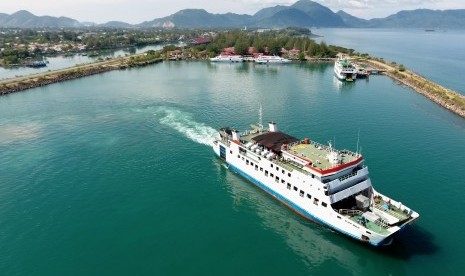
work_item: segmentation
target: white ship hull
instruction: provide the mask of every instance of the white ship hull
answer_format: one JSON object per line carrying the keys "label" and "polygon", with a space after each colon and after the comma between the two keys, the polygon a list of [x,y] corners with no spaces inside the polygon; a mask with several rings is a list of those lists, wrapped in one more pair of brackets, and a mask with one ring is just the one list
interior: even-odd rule
{"label": "white ship hull", "polygon": [[254,61],[255,63],[260,64],[277,64],[288,63],[291,61],[288,59],[277,56],[260,56],[254,59]]}
{"label": "white ship hull", "polygon": [[334,71],[335,75],[339,80],[344,81],[355,81],[357,77],[357,70],[353,64],[344,57],[342,57],[344,56],[338,57],[335,63],[334,67]]}
{"label": "white ship hull", "polygon": [[239,55],[220,55],[212,58],[210,58],[210,61],[215,62],[243,62],[243,57]]}
{"label": "white ship hull", "polygon": [[[213,146],[215,153],[227,163],[230,168],[307,219],[314,221],[360,241],[369,242],[373,247],[390,243],[394,234],[418,217],[417,213],[395,201],[374,191],[371,186],[371,182],[368,176],[368,168],[360,166],[361,159],[336,174],[343,176],[331,182],[323,183],[315,175],[311,176],[307,173],[292,168],[279,160],[261,153],[257,150],[252,150],[242,143],[226,139],[216,140]],[[364,189],[370,191],[372,201],[373,198],[388,202],[393,206],[397,206],[410,214],[402,221],[398,220],[379,207],[375,208],[375,202],[371,203],[370,209],[362,214],[360,210],[358,218],[363,217],[363,221],[367,216],[366,222],[355,221],[355,217],[344,213],[356,210],[348,210],[344,211],[333,209],[339,199],[349,190],[361,193]],[[328,191],[339,185],[346,185],[349,181],[355,183],[357,179],[361,179],[358,184],[350,186],[346,189],[330,195]],[[349,172],[357,169],[356,174],[343,181],[339,181]],[[378,218],[383,218],[381,225],[376,225],[370,221],[371,217],[376,217],[377,222],[382,221]],[[388,225],[389,221],[393,225]]]}

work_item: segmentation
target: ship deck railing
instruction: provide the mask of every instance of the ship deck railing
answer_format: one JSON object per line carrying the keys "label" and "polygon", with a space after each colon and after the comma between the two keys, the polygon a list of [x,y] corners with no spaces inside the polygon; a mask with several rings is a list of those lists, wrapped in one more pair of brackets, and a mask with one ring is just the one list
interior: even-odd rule
{"label": "ship deck railing", "polygon": [[351,216],[360,215],[364,214],[363,213],[363,212],[359,210],[347,209],[339,209],[338,212],[339,214]]}
{"label": "ship deck railing", "polygon": [[408,219],[408,215],[398,208],[381,199],[380,198],[379,202],[375,202],[374,206],[375,208],[384,212],[394,217],[400,221],[402,221]]}
{"label": "ship deck railing", "polygon": [[339,209],[338,212],[339,213],[343,215],[347,218],[352,222],[364,227],[369,230],[380,234],[383,235],[389,234],[390,232],[388,229],[390,226],[384,221],[380,218],[374,221],[367,220],[367,219],[363,217],[363,212],[359,210],[355,209]]}

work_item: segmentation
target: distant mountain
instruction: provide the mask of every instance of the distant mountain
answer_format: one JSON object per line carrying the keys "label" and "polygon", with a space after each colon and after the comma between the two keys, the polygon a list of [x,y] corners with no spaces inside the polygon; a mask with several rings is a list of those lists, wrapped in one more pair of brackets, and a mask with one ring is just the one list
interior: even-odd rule
{"label": "distant mountain", "polygon": [[259,27],[263,27],[284,28],[289,26],[298,27],[311,27],[314,20],[309,15],[302,11],[297,9],[285,9],[280,11],[269,17],[263,19],[255,23],[254,26]]}
{"label": "distant mountain", "polygon": [[278,5],[278,6],[266,8],[263,8],[253,15],[253,19],[256,21],[259,21],[270,17],[276,14],[281,11],[288,9],[290,8],[288,6],[284,6]]}
{"label": "distant mountain", "polygon": [[342,19],[328,8],[309,0],[301,0],[290,6],[278,6],[262,9],[252,16],[248,15],[240,15],[231,13],[223,14],[212,14],[202,9],[185,9],[166,17],[145,22],[138,25],[140,27],[172,27],[183,28],[240,27],[247,26],[268,28],[285,27],[291,26],[296,27],[310,27],[314,26],[329,27],[342,27],[346,26]]}
{"label": "distant mountain", "polygon": [[190,28],[231,27],[242,27],[248,24],[252,16],[248,15],[240,15],[231,13],[223,14],[212,14],[202,9],[184,9],[172,15],[162,18],[144,22],[136,26],[142,27],[167,27]]}
{"label": "distant mountain", "polygon": [[28,28],[47,27],[77,27],[81,24],[76,20],[66,17],[39,16],[36,16],[29,12],[24,10],[21,10],[10,15],[0,14],[0,27]]}
{"label": "distant mountain", "polygon": [[311,18],[314,20],[313,26],[328,27],[341,27],[345,26],[345,24],[340,17],[328,8],[322,5],[312,1],[308,0],[301,0],[290,6],[293,8],[298,9],[304,12]]}
{"label": "distant mountain", "polygon": [[393,15],[391,15],[385,18],[380,18],[368,20],[368,25],[364,27],[381,28],[400,28],[404,27],[413,28],[450,28],[454,29],[461,28],[465,28],[465,9],[447,10],[442,11],[440,10],[418,9],[417,10],[405,11],[401,11]]}
{"label": "distant mountain", "polygon": [[94,23],[94,26],[102,27],[107,28],[134,28],[134,25],[125,22],[117,21],[109,21],[109,22],[101,24],[95,25]]}
{"label": "distant mountain", "polygon": [[343,11],[338,11],[336,14],[340,17],[345,24],[346,26],[353,27],[367,27],[368,25],[368,20],[355,17]]}
{"label": "distant mountain", "polygon": [[272,28],[279,27],[286,27],[290,26],[297,27],[344,27],[346,26],[342,19],[328,8],[310,0],[301,0],[290,6],[278,6],[271,8],[262,9],[254,15],[255,23],[251,24],[254,26]]}
{"label": "distant mountain", "polygon": [[279,5],[262,9],[253,15],[228,13],[224,14],[212,14],[202,9],[187,9],[181,10],[171,15],[134,25],[119,21],[111,21],[103,24],[85,23],[66,17],[36,16],[27,11],[19,11],[10,15],[0,12],[0,27],[27,28],[50,27],[68,28],[92,26],[114,28],[230,28],[254,27],[267,28],[301,27],[305,28],[314,27],[397,28],[465,28],[465,10],[434,10],[422,9],[407,11],[402,11],[384,18],[379,18],[367,20],[355,17],[343,11],[335,13],[325,6],[309,0],[300,0],[289,6]]}

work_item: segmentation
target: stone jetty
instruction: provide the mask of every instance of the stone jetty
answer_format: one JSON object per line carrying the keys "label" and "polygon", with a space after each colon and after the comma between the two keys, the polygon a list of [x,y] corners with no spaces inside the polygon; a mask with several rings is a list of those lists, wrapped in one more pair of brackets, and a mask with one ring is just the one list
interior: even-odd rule
{"label": "stone jetty", "polygon": [[0,95],[4,95],[25,90],[27,89],[39,87],[59,82],[83,77],[115,70],[125,69],[127,68],[144,66],[150,64],[161,62],[164,60],[158,57],[150,57],[143,54],[101,61],[58,70],[50,71],[42,73],[0,80]]}

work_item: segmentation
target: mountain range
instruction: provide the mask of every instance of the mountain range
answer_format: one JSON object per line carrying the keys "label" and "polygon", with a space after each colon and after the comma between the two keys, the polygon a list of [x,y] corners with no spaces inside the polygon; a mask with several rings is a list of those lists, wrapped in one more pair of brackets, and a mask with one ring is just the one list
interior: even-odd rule
{"label": "mountain range", "polygon": [[133,24],[117,21],[111,21],[103,24],[85,23],[66,17],[38,16],[24,10],[11,14],[0,13],[0,28],[36,28],[49,27],[70,28],[91,26],[117,28],[174,28],[241,28],[245,26],[252,28],[314,27],[388,28],[454,28],[465,28],[465,9],[447,10],[437,10],[421,9],[406,11],[402,11],[384,18],[377,18],[368,20],[355,17],[343,11],[334,12],[322,5],[309,0],[301,0],[289,6],[279,5],[262,9],[253,15],[229,13],[221,14],[213,14],[201,9],[184,9],[166,17],[156,19],[138,24]]}

